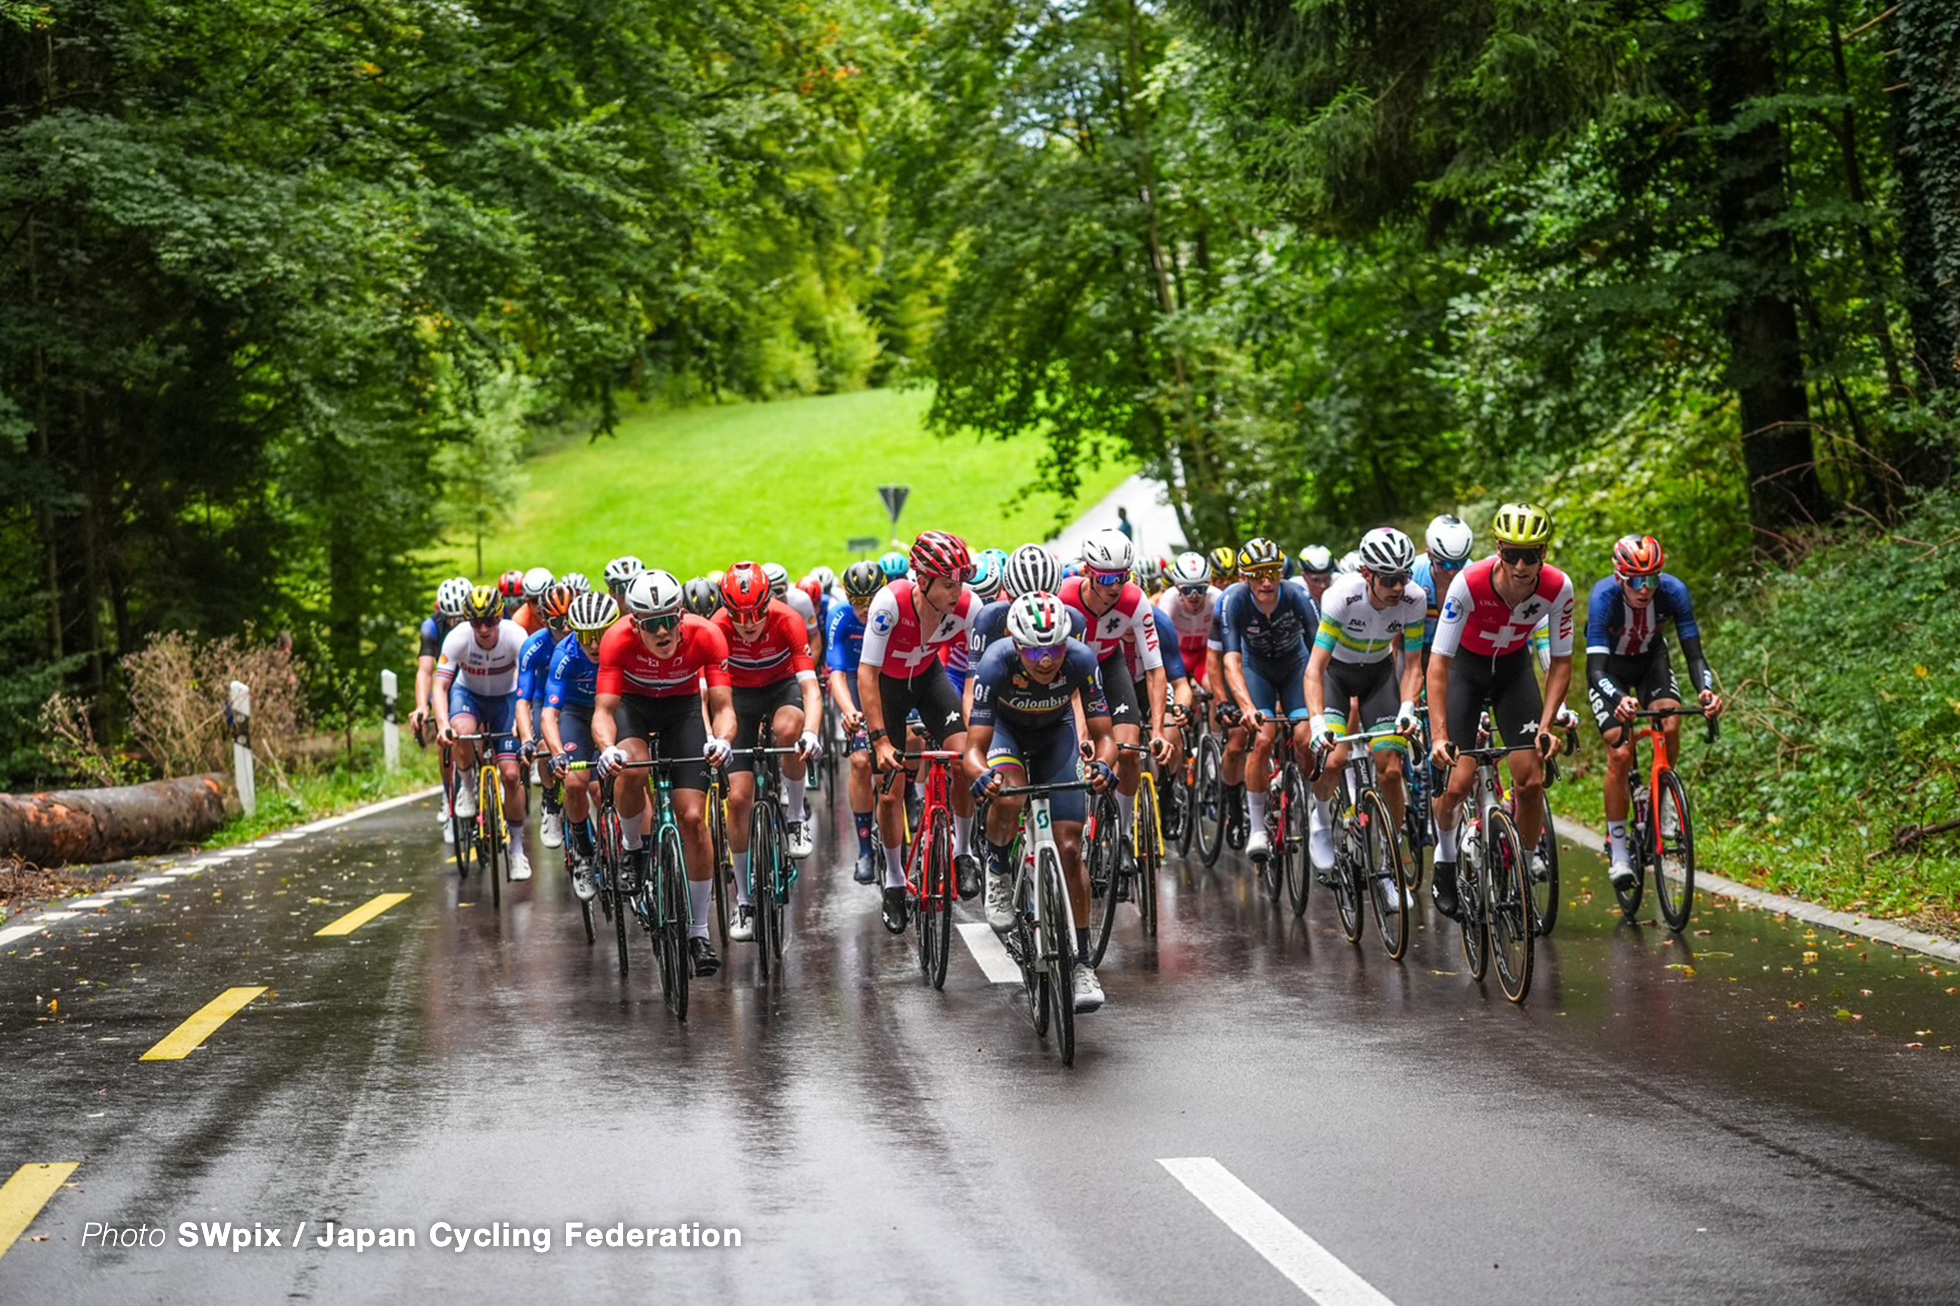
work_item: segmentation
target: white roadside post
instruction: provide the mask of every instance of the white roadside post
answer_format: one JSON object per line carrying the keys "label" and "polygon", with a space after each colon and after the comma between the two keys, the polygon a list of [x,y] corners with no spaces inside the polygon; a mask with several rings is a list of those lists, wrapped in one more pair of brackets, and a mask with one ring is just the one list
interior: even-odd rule
{"label": "white roadside post", "polygon": [[383,731],[384,753],[386,769],[391,772],[400,770],[400,733],[396,718],[397,688],[397,674],[391,670],[383,670],[380,674],[384,708]]}
{"label": "white roadside post", "polygon": [[255,813],[254,761],[249,738],[250,702],[249,688],[241,682],[233,681],[230,686],[226,715],[232,732],[236,786],[241,806],[246,815]]}

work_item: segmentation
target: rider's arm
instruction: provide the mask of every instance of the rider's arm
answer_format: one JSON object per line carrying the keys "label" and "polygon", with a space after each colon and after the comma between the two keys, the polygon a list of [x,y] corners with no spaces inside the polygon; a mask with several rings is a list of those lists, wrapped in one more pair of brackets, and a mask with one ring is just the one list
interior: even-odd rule
{"label": "rider's arm", "polygon": [[850,693],[850,683],[844,671],[834,669],[829,672],[828,681],[833,706],[841,722],[846,721],[857,711]]}
{"label": "rider's arm", "polygon": [[1322,718],[1325,712],[1325,674],[1331,658],[1331,643],[1325,644],[1317,637],[1308,658],[1305,676],[1305,695],[1307,707],[1313,718]]}
{"label": "rider's arm", "polygon": [[1659,584],[1661,592],[1656,601],[1665,599],[1671,607],[1677,635],[1688,666],[1690,681],[1693,693],[1714,692],[1715,678],[1703,655],[1701,635],[1688,588],[1684,582],[1664,573]]}
{"label": "rider's arm", "polygon": [[1572,678],[1572,655],[1568,652],[1562,656],[1553,656],[1546,680],[1543,713],[1540,725],[1541,731],[1550,733],[1559,714],[1565,705]]}
{"label": "rider's arm", "polygon": [[1107,714],[1088,716],[1087,721],[1087,736],[1094,750],[1093,760],[1113,768],[1117,755],[1117,744],[1113,732],[1111,718]]}
{"label": "rider's arm", "polygon": [[[712,736],[734,744],[736,731],[736,718],[732,703],[732,691],[728,684],[711,684],[706,689],[704,699],[709,715],[709,725]],[[595,708],[595,728],[597,714]]]}
{"label": "rider's arm", "polygon": [[1251,696],[1243,671],[1243,655],[1235,650],[1224,654],[1224,668],[1227,686],[1234,701],[1238,703],[1250,719],[1257,710],[1251,704]]}
{"label": "rider's arm", "polygon": [[616,745],[618,740],[615,718],[615,713],[621,701],[621,695],[601,692],[595,695],[591,721],[592,742],[595,752],[601,752]]}
{"label": "rider's arm", "polygon": [[964,770],[969,780],[977,780],[990,769],[987,760],[987,754],[991,745],[994,729],[991,724],[981,725],[970,725],[967,732],[968,745],[963,757]]}
{"label": "rider's arm", "polygon": [[[1408,627],[1404,631],[1395,633],[1392,643],[1397,656],[1401,658],[1402,671],[1400,693],[1402,701],[1413,704],[1418,700],[1423,687],[1425,663],[1419,655],[1419,649],[1408,649],[1405,638]],[[1313,672],[1309,669],[1309,694],[1313,686]],[[1419,638],[1421,627],[1416,627]]]}
{"label": "rider's arm", "polygon": [[564,752],[564,747],[559,727],[561,714],[559,709],[547,706],[543,710],[541,714],[542,737],[549,751],[554,755]]}

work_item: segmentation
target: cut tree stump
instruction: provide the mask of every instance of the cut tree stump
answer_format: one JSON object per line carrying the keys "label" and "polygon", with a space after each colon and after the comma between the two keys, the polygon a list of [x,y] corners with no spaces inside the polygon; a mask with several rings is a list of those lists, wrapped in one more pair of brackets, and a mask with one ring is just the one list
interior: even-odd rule
{"label": "cut tree stump", "polygon": [[58,791],[20,795],[0,795],[0,856],[10,855],[43,867],[105,862],[161,852],[208,837],[237,805],[225,774],[207,774],[120,787]]}

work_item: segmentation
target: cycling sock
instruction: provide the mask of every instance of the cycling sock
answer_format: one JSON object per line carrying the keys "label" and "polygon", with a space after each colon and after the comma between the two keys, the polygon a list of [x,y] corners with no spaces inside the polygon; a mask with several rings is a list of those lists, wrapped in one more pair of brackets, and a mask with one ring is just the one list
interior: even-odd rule
{"label": "cycling sock", "polygon": [[593,850],[590,832],[584,819],[572,820],[568,818],[568,833],[574,849],[582,859],[592,857]]}
{"label": "cycling sock", "polygon": [[794,781],[788,781],[784,787],[785,816],[788,823],[794,824],[803,821],[805,817],[805,791],[803,785]]}
{"label": "cycling sock", "polygon": [[1245,796],[1250,824],[1254,830],[1263,830],[1267,800],[1267,793],[1256,790],[1248,789]]}
{"label": "cycling sock", "polygon": [[1135,799],[1135,794],[1126,795],[1119,791],[1116,796],[1121,829],[1127,832],[1132,824]]}
{"label": "cycling sock", "polygon": [[1012,851],[1012,844],[997,844],[988,839],[987,844],[990,859],[989,872],[1005,874],[1009,868]]}
{"label": "cycling sock", "polygon": [[973,817],[970,813],[963,817],[955,815],[953,822],[954,846],[955,857],[967,854],[969,850]]}
{"label": "cycling sock", "polygon": [[621,841],[624,848],[629,851],[638,850],[642,845],[642,838],[638,821],[631,818],[621,818]]}
{"label": "cycling sock", "polygon": [[1075,932],[1078,949],[1078,964],[1085,967],[1091,966],[1091,951],[1089,941],[1089,932],[1087,928],[1078,927]]}
{"label": "cycling sock", "polygon": [[1628,826],[1626,821],[1609,823],[1608,830],[1611,860],[1617,862],[1630,860],[1628,845]]}
{"label": "cycling sock", "polygon": [[522,848],[526,821],[511,821],[509,825],[509,832],[511,847],[518,849]]}
{"label": "cycling sock", "polygon": [[709,921],[712,909],[713,884],[711,880],[696,881],[691,879],[688,883],[692,919],[690,938],[707,938],[709,934]]}
{"label": "cycling sock", "polygon": [[906,876],[902,865],[899,846],[887,846],[884,850],[886,861],[886,870],[885,875],[886,887],[903,887],[906,882]]}
{"label": "cycling sock", "polygon": [[872,814],[868,812],[854,812],[853,814],[859,845],[860,856],[871,856],[873,852],[872,843]]}
{"label": "cycling sock", "polygon": [[556,789],[540,787],[544,809],[548,815],[558,815],[561,809],[560,794]]}
{"label": "cycling sock", "polygon": [[1439,826],[1436,859],[1443,861],[1455,861],[1458,855],[1458,832],[1456,827],[1443,828]]}
{"label": "cycling sock", "polygon": [[747,851],[733,853],[733,869],[737,906],[751,906],[751,899],[749,887],[750,877],[751,853]]}

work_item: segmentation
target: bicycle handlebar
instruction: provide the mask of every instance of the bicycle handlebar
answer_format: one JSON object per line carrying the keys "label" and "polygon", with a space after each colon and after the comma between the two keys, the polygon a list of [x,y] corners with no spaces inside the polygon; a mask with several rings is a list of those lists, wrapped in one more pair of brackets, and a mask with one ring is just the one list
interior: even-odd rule
{"label": "bicycle handlebar", "polygon": [[1004,787],[998,792],[997,797],[1033,796],[1046,796],[1058,793],[1093,790],[1092,782],[1084,780],[1077,781]]}
{"label": "bicycle handlebar", "polygon": [[1692,708],[1684,706],[1668,709],[1642,709],[1634,713],[1634,719],[1652,719],[1658,721],[1671,717],[1684,716],[1699,716],[1707,718],[1707,742],[1711,744],[1717,741],[1719,734],[1719,718],[1708,718],[1707,709],[1698,705]]}

